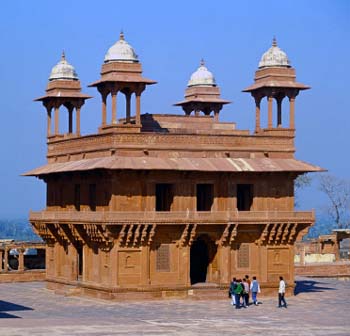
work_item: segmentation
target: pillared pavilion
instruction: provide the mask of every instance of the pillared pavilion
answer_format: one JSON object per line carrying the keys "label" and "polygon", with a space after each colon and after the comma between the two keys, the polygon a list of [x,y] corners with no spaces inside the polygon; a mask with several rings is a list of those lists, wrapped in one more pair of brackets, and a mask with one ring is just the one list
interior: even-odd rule
{"label": "pillared pavilion", "polygon": [[[257,276],[264,291],[274,290],[281,275],[292,285],[294,278],[294,243],[303,237],[315,220],[314,211],[295,211],[294,206],[294,181],[301,173],[321,171],[319,167],[295,159],[295,100],[299,92],[310,88],[296,81],[296,74],[285,52],[280,49],[274,39],[272,45],[263,55],[256,70],[253,84],[242,91],[251,93],[255,111],[255,126],[253,132],[237,129],[234,122],[220,122],[220,110],[230,102],[221,97],[220,89],[213,75],[202,61],[187,83],[183,100],[175,104],[183,109],[183,114],[156,114],[142,113],[141,98],[148,86],[156,84],[154,80],[144,77],[140,60],[122,33],[119,40],[107,51],[102,65],[100,78],[89,85],[96,88],[101,100],[101,121],[94,134],[82,134],[80,127],[81,111],[85,101],[91,97],[81,92],[81,85],[74,67],[68,63],[65,54],[51,72],[45,95],[35,100],[43,102],[47,115],[47,164],[24,174],[42,179],[47,184],[47,206],[42,211],[30,213],[30,220],[35,230],[47,244],[47,280],[49,288],[70,290],[74,288],[84,294],[94,294],[108,298],[199,297],[212,291],[224,295],[232,277]],[[68,125],[59,124],[61,113],[67,113]],[[267,99],[267,110],[261,109],[263,99]],[[261,123],[265,114],[267,124]],[[289,105],[285,112],[281,107]]]}

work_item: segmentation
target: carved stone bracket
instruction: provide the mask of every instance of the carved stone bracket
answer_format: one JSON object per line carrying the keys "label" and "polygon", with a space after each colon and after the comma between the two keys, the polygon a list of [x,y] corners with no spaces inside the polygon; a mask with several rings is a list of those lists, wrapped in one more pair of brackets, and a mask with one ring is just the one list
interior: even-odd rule
{"label": "carved stone bracket", "polygon": [[149,246],[153,240],[153,238],[155,234],[157,225],[155,224],[153,224],[149,234],[149,236],[147,244]]}
{"label": "carved stone bracket", "polygon": [[268,244],[272,244],[272,243],[274,240],[276,233],[276,228],[278,224],[276,223],[274,224],[273,224],[272,228],[269,234],[268,240]]}
{"label": "carved stone bracket", "polygon": [[118,244],[120,247],[123,243],[124,238],[126,234],[127,225],[125,223],[122,227],[121,231],[120,231],[118,240]]}
{"label": "carved stone bracket", "polygon": [[290,231],[290,234],[288,238],[288,242],[289,244],[293,242],[296,236],[297,230],[296,231],[298,224],[296,223],[294,223]]}
{"label": "carved stone bracket", "polygon": [[79,232],[74,224],[68,224],[68,226],[71,232],[72,236],[76,242],[83,244],[85,244],[85,241],[81,234]]}
{"label": "carved stone bracket", "polygon": [[284,229],[284,231],[281,239],[281,243],[284,244],[287,242],[287,239],[291,225],[292,225],[291,223],[287,223]]}
{"label": "carved stone bracket", "polygon": [[90,242],[95,243],[102,244],[103,246],[101,247],[111,247],[113,240],[109,232],[106,227],[102,227],[101,225],[91,224],[83,224],[83,228],[84,228],[86,232],[87,238]]}
{"label": "carved stone bracket", "polygon": [[186,225],[183,231],[179,241],[178,244],[178,246],[182,247],[184,246],[186,241],[187,241],[189,230],[190,224],[186,224]]}
{"label": "carved stone bracket", "polygon": [[156,224],[150,225],[152,224],[124,224],[121,229],[119,233],[118,240],[118,245],[126,247],[130,246],[134,247],[143,245],[145,244],[150,245],[153,239],[154,233],[155,235]]}
{"label": "carved stone bracket", "polygon": [[148,228],[151,226],[147,224],[145,224],[142,231],[140,242],[142,244],[144,243],[147,236]]}
{"label": "carved stone bracket", "polygon": [[189,241],[188,240],[188,245],[191,246],[193,241],[196,234],[197,223],[196,225],[195,223],[192,227],[190,234]]}
{"label": "carved stone bracket", "polygon": [[132,224],[128,226],[128,229],[126,239],[125,245],[126,245],[127,247],[130,242],[133,235],[133,232],[134,224]]}
{"label": "carved stone bracket", "polygon": [[34,231],[38,235],[48,244],[52,244],[56,241],[55,237],[48,228],[46,224],[39,222],[33,222],[35,223],[31,223]]}
{"label": "carved stone bracket", "polygon": [[275,237],[275,244],[279,244],[281,242],[281,238],[283,230],[285,226],[285,224],[284,223],[280,223],[278,226],[277,233]]}
{"label": "carved stone bracket", "polygon": [[217,240],[216,244],[220,246],[225,245],[223,244],[227,241],[227,237],[229,236],[231,225],[232,227],[232,223],[228,223],[225,228],[223,233],[219,240]]}
{"label": "carved stone bracket", "polygon": [[264,229],[261,234],[260,238],[256,240],[256,243],[260,245],[265,243],[268,237],[269,233],[269,229],[271,225],[272,224],[266,224]]}
{"label": "carved stone bracket", "polygon": [[233,228],[232,229],[230,237],[229,244],[232,244],[235,240],[238,232],[237,228],[238,230],[238,224],[235,224]]}
{"label": "carved stone bracket", "polygon": [[143,224],[138,224],[134,234],[133,245],[134,248],[137,244],[140,236],[140,232],[142,225]]}

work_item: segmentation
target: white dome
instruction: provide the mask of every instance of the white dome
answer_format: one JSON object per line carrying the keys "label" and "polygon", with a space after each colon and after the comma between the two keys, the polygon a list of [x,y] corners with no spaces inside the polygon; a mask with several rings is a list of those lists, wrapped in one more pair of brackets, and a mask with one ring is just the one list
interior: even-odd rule
{"label": "white dome", "polygon": [[56,80],[78,80],[78,76],[73,66],[67,62],[65,56],[64,52],[62,52],[61,60],[52,68],[51,73],[49,77],[49,81]]}
{"label": "white dome", "polygon": [[120,34],[120,39],[111,47],[110,47],[105,56],[104,62],[113,62],[111,61],[130,63],[137,63],[138,61],[138,57],[135,52],[133,48],[124,40],[124,35],[122,31]]}
{"label": "white dome", "polygon": [[291,66],[287,56],[285,52],[280,49],[277,45],[277,42],[275,38],[273,40],[272,46],[268,51],[264,53],[259,63],[259,68],[272,67],[289,67]]}
{"label": "white dome", "polygon": [[195,86],[216,86],[215,78],[214,77],[212,73],[205,67],[204,62],[205,61],[201,60],[200,67],[192,74],[190,79],[188,83],[188,87]]}

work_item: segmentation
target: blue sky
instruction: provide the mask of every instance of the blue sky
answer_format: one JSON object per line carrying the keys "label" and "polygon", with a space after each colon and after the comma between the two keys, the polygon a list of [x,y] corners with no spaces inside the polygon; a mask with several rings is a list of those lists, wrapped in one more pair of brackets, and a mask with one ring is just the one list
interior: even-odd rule
{"label": "blue sky", "polygon": [[[35,178],[19,176],[24,172],[45,163],[46,141],[46,116],[43,106],[31,100],[43,94],[51,68],[57,63],[64,48],[68,62],[75,66],[85,92],[95,97],[87,102],[82,111],[82,134],[96,132],[101,120],[99,93],[86,85],[99,78],[100,69],[106,50],[118,40],[120,29],[124,31],[126,39],[135,49],[142,63],[145,77],[157,80],[158,84],[149,88],[143,95],[142,112],[155,113],[181,113],[180,109],[171,105],[181,99],[189,77],[198,66],[200,59],[204,57],[208,69],[214,73],[223,97],[234,102],[222,110],[221,121],[235,121],[240,129],[254,129],[254,105],[250,95],[240,91],[251,84],[261,56],[270,46],[273,35],[296,69],[298,81],[310,85],[313,89],[299,94],[296,103],[296,134],[297,158],[325,167],[334,175],[350,180],[349,138],[350,112],[349,90],[350,60],[350,1],[229,1],[118,1],[114,0],[94,1],[16,1],[2,2],[0,16],[1,57],[0,68],[0,111],[2,120],[0,124],[1,150],[0,183],[2,192],[0,196],[0,218],[27,216],[29,209],[38,210],[45,206],[45,184]],[[300,203],[302,208],[320,208],[325,201],[315,187],[304,192]]]}

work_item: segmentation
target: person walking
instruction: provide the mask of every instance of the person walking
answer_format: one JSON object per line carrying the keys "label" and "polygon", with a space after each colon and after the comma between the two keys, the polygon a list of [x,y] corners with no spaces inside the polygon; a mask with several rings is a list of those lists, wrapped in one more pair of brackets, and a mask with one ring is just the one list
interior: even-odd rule
{"label": "person walking", "polygon": [[237,282],[236,287],[234,291],[235,295],[235,299],[236,309],[239,309],[240,307],[240,298],[242,294],[243,290],[242,281],[240,278]]}
{"label": "person walking", "polygon": [[229,291],[231,296],[231,305],[234,306],[236,305],[235,296],[235,290],[237,285],[237,281],[235,277],[231,280],[230,287]]}
{"label": "person walking", "polygon": [[256,276],[253,276],[253,279],[251,283],[250,288],[252,295],[253,304],[256,305],[258,305],[257,296],[257,294],[261,292],[260,290],[260,286],[258,280],[257,282]]}
{"label": "person walking", "polygon": [[278,306],[279,308],[283,307],[287,308],[287,304],[285,298],[285,291],[286,285],[284,280],[282,276],[279,277],[280,281],[279,283],[278,300]]}
{"label": "person walking", "polygon": [[243,307],[248,307],[249,305],[249,294],[250,288],[246,278],[244,278],[242,284],[244,289],[243,294]]}
{"label": "person walking", "polygon": [[248,296],[248,302],[249,304],[250,295],[250,291],[251,281],[249,277],[249,275],[245,275],[245,278],[248,284],[249,289]]}

